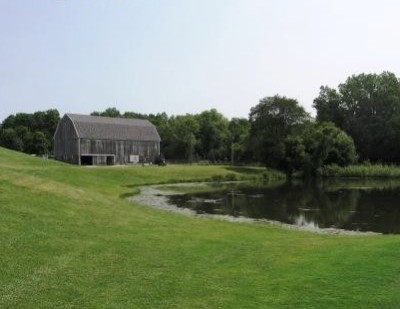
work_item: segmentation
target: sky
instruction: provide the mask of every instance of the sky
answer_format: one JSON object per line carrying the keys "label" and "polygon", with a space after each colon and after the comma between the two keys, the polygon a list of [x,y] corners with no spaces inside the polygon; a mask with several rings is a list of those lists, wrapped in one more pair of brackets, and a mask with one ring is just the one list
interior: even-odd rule
{"label": "sky", "polygon": [[400,77],[400,1],[392,0],[369,1],[345,0],[169,0],[0,0],[0,121],[11,114],[57,108],[61,115],[67,112],[85,114],[115,106],[122,112],[154,113],[165,112],[170,115],[195,113],[214,108],[227,117],[248,117],[250,108],[258,104],[261,98],[277,94],[295,99],[313,115],[312,103],[322,85],[336,87],[353,74],[391,72]]}

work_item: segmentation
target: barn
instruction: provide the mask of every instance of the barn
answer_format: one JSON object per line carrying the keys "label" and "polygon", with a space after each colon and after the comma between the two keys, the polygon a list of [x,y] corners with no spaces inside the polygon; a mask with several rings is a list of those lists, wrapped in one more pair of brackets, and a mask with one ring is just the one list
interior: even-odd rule
{"label": "barn", "polygon": [[59,122],[54,137],[54,155],[55,159],[81,165],[114,165],[131,164],[148,162],[152,162],[160,155],[160,137],[154,125],[147,120],[139,119],[113,118],[73,114],[65,114]]}

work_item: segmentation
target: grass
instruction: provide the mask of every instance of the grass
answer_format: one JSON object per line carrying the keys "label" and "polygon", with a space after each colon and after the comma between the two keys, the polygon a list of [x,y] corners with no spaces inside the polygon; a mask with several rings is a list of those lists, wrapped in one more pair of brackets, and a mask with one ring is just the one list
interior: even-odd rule
{"label": "grass", "polygon": [[321,175],[325,177],[360,177],[364,178],[367,177],[396,178],[400,178],[400,167],[395,165],[373,164],[360,164],[358,165],[352,165],[344,167],[340,167],[336,165],[326,166],[321,171]]}
{"label": "grass", "polygon": [[189,217],[128,203],[120,196],[136,191],[136,185],[182,181],[199,181],[218,175],[224,178],[229,173],[235,173],[239,177],[254,177],[261,172],[233,170],[223,166],[187,166],[108,168],[83,168],[27,156],[0,148],[0,308],[398,308],[400,304],[400,236],[355,236],[321,235],[298,231],[291,231],[264,224],[239,224],[205,218]]}

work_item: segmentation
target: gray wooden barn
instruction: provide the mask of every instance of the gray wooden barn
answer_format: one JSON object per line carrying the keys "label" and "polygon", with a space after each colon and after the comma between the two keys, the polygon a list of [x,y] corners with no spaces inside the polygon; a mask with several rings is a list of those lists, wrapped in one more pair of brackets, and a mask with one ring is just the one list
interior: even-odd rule
{"label": "gray wooden barn", "polygon": [[55,159],[81,165],[103,165],[130,164],[148,162],[153,162],[160,153],[160,137],[154,125],[147,120],[103,117],[72,114],[65,114],[58,124],[54,137],[54,153]]}

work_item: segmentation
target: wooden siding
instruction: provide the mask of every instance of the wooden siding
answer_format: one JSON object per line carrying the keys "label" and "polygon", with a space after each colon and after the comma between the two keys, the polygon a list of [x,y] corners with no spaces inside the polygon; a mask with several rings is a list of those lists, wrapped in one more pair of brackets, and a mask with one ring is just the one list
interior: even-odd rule
{"label": "wooden siding", "polygon": [[106,156],[114,156],[113,160],[114,164],[127,164],[131,163],[129,159],[131,155],[139,155],[139,162],[153,162],[160,152],[159,146],[159,142],[149,141],[132,141],[128,140],[122,141],[91,139],[80,139],[80,146],[81,156],[93,156],[93,164],[106,164]]}
{"label": "wooden siding", "polygon": [[95,165],[118,164],[128,164],[132,163],[130,160],[131,156],[138,156],[140,163],[148,162],[153,162],[160,153],[160,141],[118,140],[102,139],[80,138],[79,137],[74,123],[67,114],[59,122],[54,138],[54,153],[55,159],[76,164],[91,164]]}
{"label": "wooden siding", "polygon": [[57,127],[56,132],[54,138],[54,153],[55,159],[72,163],[80,164],[79,147],[79,140],[75,129],[72,121],[68,117],[64,116],[60,121]]}

